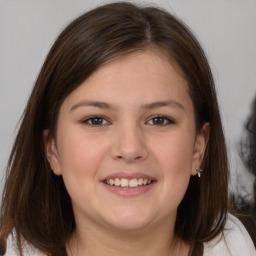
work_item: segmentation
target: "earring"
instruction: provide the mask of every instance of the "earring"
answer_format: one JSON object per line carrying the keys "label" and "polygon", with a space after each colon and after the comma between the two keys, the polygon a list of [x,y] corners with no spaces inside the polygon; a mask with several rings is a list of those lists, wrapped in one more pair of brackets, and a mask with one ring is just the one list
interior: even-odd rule
{"label": "earring", "polygon": [[198,174],[197,174],[200,179],[201,176],[201,172],[203,172],[203,171],[200,167],[196,167],[196,169],[198,172]]}

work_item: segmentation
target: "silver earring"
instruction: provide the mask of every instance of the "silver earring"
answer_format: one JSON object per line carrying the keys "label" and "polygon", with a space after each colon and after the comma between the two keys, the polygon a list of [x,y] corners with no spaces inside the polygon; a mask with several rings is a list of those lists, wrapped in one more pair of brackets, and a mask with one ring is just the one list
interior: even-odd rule
{"label": "silver earring", "polygon": [[201,172],[203,172],[203,171],[200,167],[196,167],[196,169],[198,172],[198,174],[197,174],[200,179],[201,176]]}

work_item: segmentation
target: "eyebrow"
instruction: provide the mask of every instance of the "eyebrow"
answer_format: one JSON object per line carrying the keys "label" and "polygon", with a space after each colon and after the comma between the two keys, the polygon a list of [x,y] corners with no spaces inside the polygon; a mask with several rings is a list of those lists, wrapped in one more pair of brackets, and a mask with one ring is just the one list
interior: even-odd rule
{"label": "eyebrow", "polygon": [[[144,104],[142,105],[142,109],[153,109],[163,107],[172,107],[177,108],[181,110],[185,111],[185,107],[180,103],[172,99],[173,100],[164,101],[160,101]],[[112,109],[117,108],[112,105],[105,102],[97,101],[88,101],[87,100],[79,102],[71,107],[70,112],[80,107],[83,107],[90,106],[102,109]]]}
{"label": "eyebrow", "polygon": [[102,109],[107,109],[114,108],[109,104],[104,102],[96,101],[85,101],[87,100],[79,102],[71,107],[70,111],[72,111],[80,107],[92,106],[95,107]]}
{"label": "eyebrow", "polygon": [[172,107],[177,108],[181,110],[185,111],[185,107],[180,103],[172,99],[173,100],[163,101],[159,101],[146,104],[143,104],[142,107],[144,109],[152,109],[169,106]]}

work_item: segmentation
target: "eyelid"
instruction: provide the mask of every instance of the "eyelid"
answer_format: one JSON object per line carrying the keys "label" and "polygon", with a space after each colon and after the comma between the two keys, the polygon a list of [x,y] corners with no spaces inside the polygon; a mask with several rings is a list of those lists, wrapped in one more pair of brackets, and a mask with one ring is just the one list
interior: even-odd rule
{"label": "eyelid", "polygon": [[[110,125],[111,123],[105,116],[99,115],[93,115],[82,119],[81,122],[83,124],[94,127],[95,126],[103,126]],[[153,115],[155,116],[151,116],[146,122],[146,124],[150,125],[159,126],[165,126],[175,124],[176,122],[173,118],[163,115]],[[150,124],[149,122],[153,120],[155,118],[159,118],[164,119],[164,123],[162,124],[153,124],[155,123]],[[101,124],[96,124],[90,123],[88,122],[94,119],[102,119],[103,121],[103,123]]]}
{"label": "eyelid", "polygon": [[[163,115],[157,115],[150,117],[146,123],[148,124],[149,122],[150,121],[154,119],[155,118],[162,118],[166,120],[167,120],[168,123],[164,124],[158,124],[158,126],[165,126],[175,124],[176,122],[173,118]],[[157,126],[157,124],[150,124],[148,125],[153,125]]]}
{"label": "eyelid", "polygon": [[[91,115],[93,116],[89,116],[81,120],[81,124],[82,123],[86,125],[93,126],[105,126],[111,124],[109,120],[105,117],[101,115]],[[97,125],[97,124],[88,123],[88,121],[95,119],[99,118],[97,119],[103,119],[103,120],[107,122],[102,124]]]}

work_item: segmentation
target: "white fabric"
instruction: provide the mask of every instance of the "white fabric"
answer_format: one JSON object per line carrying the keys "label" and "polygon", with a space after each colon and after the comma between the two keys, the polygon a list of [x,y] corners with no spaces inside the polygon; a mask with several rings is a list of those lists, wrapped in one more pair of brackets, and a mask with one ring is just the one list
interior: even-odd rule
{"label": "white fabric", "polygon": [[[248,233],[242,223],[235,217],[229,214],[222,240],[221,235],[217,237],[213,240],[205,244],[204,245],[204,256],[256,256],[256,251],[254,247],[253,243]],[[17,256],[19,255],[15,249],[13,243],[12,236],[9,236],[7,243],[7,251],[5,256]],[[44,256],[31,247],[27,246],[24,251],[24,256]]]}
{"label": "white fabric", "polygon": [[229,213],[225,229],[224,236],[221,240],[221,235],[217,237],[213,240],[209,242],[204,245],[204,256],[256,256],[256,251],[252,241],[247,231],[241,222],[235,217]]}

